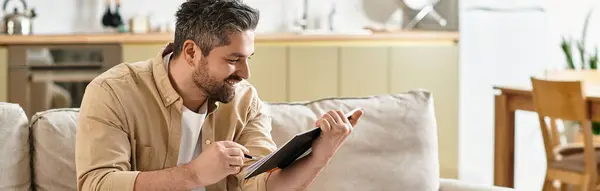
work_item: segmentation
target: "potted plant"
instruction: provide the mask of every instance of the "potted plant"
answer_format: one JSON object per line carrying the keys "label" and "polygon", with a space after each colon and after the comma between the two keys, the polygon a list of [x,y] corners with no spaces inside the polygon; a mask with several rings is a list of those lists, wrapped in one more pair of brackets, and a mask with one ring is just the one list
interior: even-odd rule
{"label": "potted plant", "polygon": [[[598,68],[599,54],[598,47],[594,46],[593,50],[588,50],[586,47],[586,40],[587,30],[589,23],[590,18],[592,14],[592,9],[590,9],[585,18],[584,24],[582,32],[582,38],[578,40],[567,39],[563,37],[561,44],[561,48],[565,56],[567,64],[567,68],[573,70],[597,70]],[[600,122],[592,122],[592,131],[594,135],[600,135]],[[574,45],[576,45],[578,56],[579,66],[576,65],[572,47]],[[576,125],[579,126],[579,124]]]}

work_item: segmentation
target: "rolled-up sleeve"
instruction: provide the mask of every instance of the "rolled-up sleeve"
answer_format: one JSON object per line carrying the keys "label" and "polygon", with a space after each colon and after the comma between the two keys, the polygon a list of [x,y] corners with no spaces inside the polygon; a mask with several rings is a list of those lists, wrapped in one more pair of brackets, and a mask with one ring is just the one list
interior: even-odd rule
{"label": "rolled-up sleeve", "polygon": [[102,83],[94,81],[87,86],[85,92],[80,109],[76,138],[76,147],[75,156],[77,179],[77,186],[79,191],[106,191],[113,190],[126,191],[133,190],[136,178],[139,172],[131,171],[130,157],[131,159],[131,146],[128,134],[123,124],[123,119],[124,113],[121,106],[108,86]]}
{"label": "rolled-up sleeve", "polygon": [[[249,149],[251,155],[261,158],[273,152],[277,149],[275,144],[271,136],[271,119],[264,110],[265,109],[261,100],[255,94],[249,110],[248,121],[241,133],[237,141],[239,143]],[[243,171],[236,176],[237,184],[241,185],[241,190],[246,191],[266,191],[266,189],[269,172],[267,172],[245,180]],[[243,169],[245,169],[256,161],[246,160]]]}

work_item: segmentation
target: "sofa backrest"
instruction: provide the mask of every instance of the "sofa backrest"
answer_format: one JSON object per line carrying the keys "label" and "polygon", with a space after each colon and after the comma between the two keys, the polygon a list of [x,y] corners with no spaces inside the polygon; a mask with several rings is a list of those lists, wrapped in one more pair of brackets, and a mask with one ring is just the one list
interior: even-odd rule
{"label": "sofa backrest", "polygon": [[65,109],[53,109],[37,113],[31,119],[30,124],[32,155],[32,165],[34,170],[32,175],[34,187],[37,191],[76,190],[76,175],[74,159],[75,153],[75,139],[78,113],[79,109],[73,109],[67,108]]}
{"label": "sofa backrest", "polygon": [[[339,98],[325,99],[308,102],[284,103],[267,103],[265,109],[272,119],[272,136],[277,145],[281,146],[296,134],[314,128],[315,120],[330,109],[339,109],[346,112],[356,107],[362,108],[365,113],[350,136],[331,162],[321,173],[309,190],[344,190],[379,191],[392,190],[397,191],[408,190],[431,191],[439,189],[439,171],[437,141],[437,128],[433,108],[433,99],[429,92],[423,91],[412,91],[401,94],[354,98]],[[32,148],[33,184],[37,190],[76,190],[76,178],[74,160],[75,138],[78,109],[55,109],[35,114],[30,123]],[[20,152],[12,152],[22,156],[18,163],[24,170],[28,165],[28,154]],[[19,169],[11,174],[22,175],[19,185],[30,182],[26,174]],[[28,133],[26,125],[20,124],[19,131],[10,133],[23,136]],[[29,147],[26,141],[19,141],[11,139],[20,148]],[[4,181],[14,185],[15,181]],[[0,141],[5,140],[3,136]]]}
{"label": "sofa backrest", "polygon": [[272,117],[272,137],[279,147],[298,133],[314,128],[316,120],[331,109],[339,109],[343,112],[347,112],[357,107],[363,108],[364,114],[349,137],[332,160],[315,181],[310,189],[315,191],[328,190],[392,191],[428,191],[439,190],[439,167],[438,158],[437,127],[434,115],[432,95],[425,91],[413,91],[401,94],[354,98],[335,98],[299,103],[275,103],[269,104],[268,111]]}
{"label": "sofa backrest", "polygon": [[0,103],[0,156],[2,157],[0,160],[0,190],[30,190],[31,186],[30,148],[29,143],[29,137],[28,118],[24,111],[19,105],[10,103]]}

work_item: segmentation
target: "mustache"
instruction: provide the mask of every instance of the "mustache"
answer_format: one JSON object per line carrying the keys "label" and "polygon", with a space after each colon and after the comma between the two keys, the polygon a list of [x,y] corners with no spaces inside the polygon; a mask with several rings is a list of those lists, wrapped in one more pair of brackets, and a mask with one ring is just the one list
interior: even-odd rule
{"label": "mustache", "polygon": [[233,75],[229,77],[225,80],[229,80],[242,81],[242,78],[241,77],[236,75]]}

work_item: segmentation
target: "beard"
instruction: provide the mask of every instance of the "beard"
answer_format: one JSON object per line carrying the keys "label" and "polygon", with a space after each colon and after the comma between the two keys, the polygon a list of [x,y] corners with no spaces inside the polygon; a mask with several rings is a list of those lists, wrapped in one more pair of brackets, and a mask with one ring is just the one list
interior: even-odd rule
{"label": "beard", "polygon": [[235,87],[227,82],[227,80],[233,80],[237,82],[242,81],[241,77],[234,75],[230,76],[224,80],[219,80],[215,77],[210,75],[206,59],[201,59],[197,69],[192,73],[192,78],[196,86],[202,90],[206,93],[207,98],[218,101],[224,103],[228,103],[234,98],[235,94]]}

